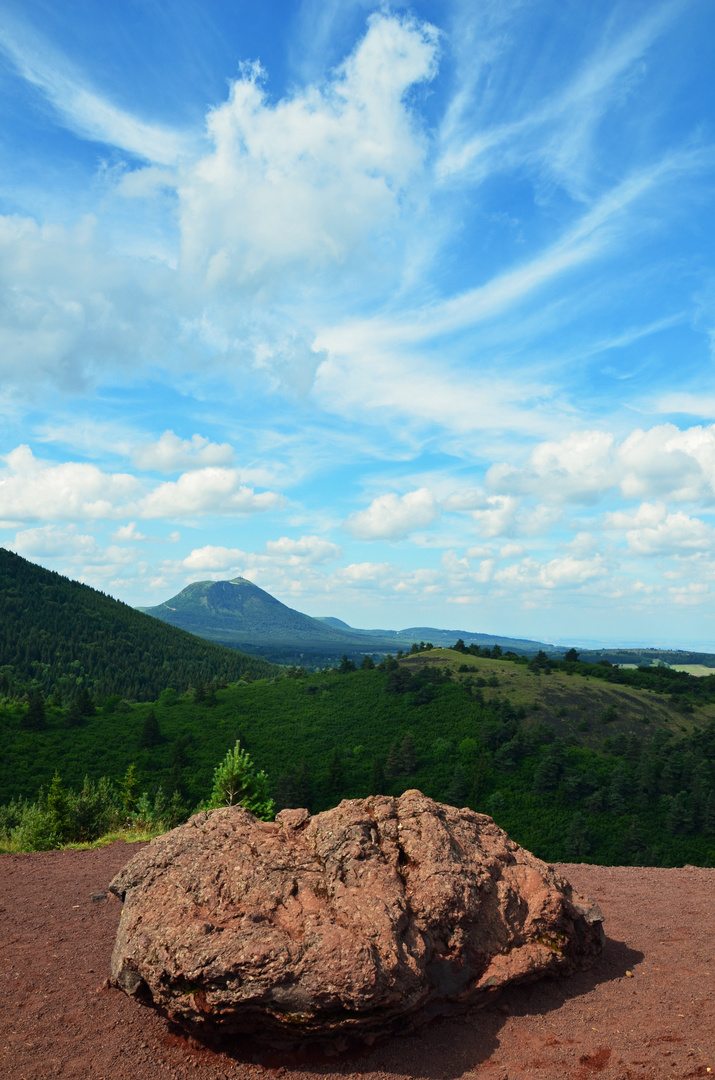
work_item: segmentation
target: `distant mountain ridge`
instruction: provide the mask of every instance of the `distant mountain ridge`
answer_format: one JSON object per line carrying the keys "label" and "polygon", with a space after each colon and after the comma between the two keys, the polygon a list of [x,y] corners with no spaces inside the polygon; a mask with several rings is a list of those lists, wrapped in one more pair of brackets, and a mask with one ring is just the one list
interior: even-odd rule
{"label": "distant mountain ridge", "polygon": [[312,617],[291,608],[243,577],[238,577],[229,581],[205,581],[192,583],[175,596],[158,606],[138,608],[144,613],[218,643],[244,649],[288,648],[328,654],[338,652],[381,653],[409,649],[413,642],[429,641],[436,646],[451,646],[460,638],[486,646],[500,645],[502,649],[534,654],[540,649],[550,652],[563,652],[544,642],[459,630],[447,630],[431,627],[412,627],[397,631],[381,629],[357,629],[334,617]]}

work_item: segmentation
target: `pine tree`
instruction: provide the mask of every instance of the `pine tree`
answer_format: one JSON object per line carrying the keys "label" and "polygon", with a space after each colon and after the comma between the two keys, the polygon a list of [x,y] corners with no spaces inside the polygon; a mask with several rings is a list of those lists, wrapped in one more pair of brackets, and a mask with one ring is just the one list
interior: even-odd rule
{"label": "pine tree", "polygon": [[53,830],[56,834],[59,842],[63,842],[68,838],[69,822],[69,810],[67,793],[62,786],[59,774],[56,770],[45,798],[45,810]]}
{"label": "pine tree", "polygon": [[385,772],[381,761],[379,757],[375,757],[372,766],[370,782],[370,795],[380,795],[384,793],[386,784]]}
{"label": "pine tree", "polygon": [[77,702],[80,711],[83,717],[89,717],[95,715],[96,710],[93,702],[88,690],[84,687],[78,696]]}
{"label": "pine tree", "polygon": [[623,761],[619,761],[612,775],[608,796],[610,808],[617,814],[623,814],[626,809],[626,800],[629,788],[629,782],[626,767]]}
{"label": "pine tree", "polygon": [[24,730],[35,732],[43,730],[46,726],[46,717],[45,713],[44,700],[39,689],[31,694],[27,710],[21,721],[21,725]]}
{"label": "pine tree", "polygon": [[363,658],[360,666],[362,670],[372,670],[376,667],[372,656],[366,653]]}
{"label": "pine tree", "polygon": [[339,749],[335,747],[330,761],[328,777],[328,786],[331,795],[337,797],[342,794],[344,779],[344,770],[342,761],[340,755]]}
{"label": "pine tree", "polygon": [[412,776],[416,773],[418,759],[414,737],[411,733],[407,733],[403,739],[400,746],[400,760],[401,774],[407,776]]}
{"label": "pine tree", "polygon": [[299,808],[304,808],[310,810],[312,803],[312,778],[311,771],[308,765],[307,759],[303,757],[294,779],[295,805]]}
{"label": "pine tree", "polygon": [[69,728],[76,728],[82,726],[84,719],[78,700],[74,699],[70,705],[65,715],[65,725]]}
{"label": "pine tree", "polygon": [[590,853],[592,846],[586,816],[578,810],[572,816],[565,842],[565,851],[569,858],[582,858]]}
{"label": "pine tree", "polygon": [[153,709],[145,717],[140,738],[140,747],[143,749],[150,749],[156,747],[161,741],[161,731]]}
{"label": "pine tree", "polygon": [[690,795],[684,791],[679,791],[670,801],[670,805],[666,817],[666,830],[670,835],[674,835],[691,832],[694,825],[694,809]]}
{"label": "pine tree", "polygon": [[703,832],[707,835],[715,835],[715,792],[710,792],[705,801],[703,816]]}
{"label": "pine tree", "polygon": [[288,770],[280,775],[276,782],[276,794],[275,803],[278,811],[285,809],[293,808],[297,807],[295,792],[294,774]]}
{"label": "pine tree", "polygon": [[213,788],[207,808],[210,809],[233,805],[239,805],[245,807],[258,817],[268,821],[273,817],[275,801],[269,796],[269,782],[265,771],[257,771],[248,753],[242,749],[238,739],[234,747],[228,751],[224,759],[215,769]]}
{"label": "pine tree", "polygon": [[385,776],[388,781],[399,775],[401,766],[401,760],[400,745],[396,740],[390,748],[385,765]]}
{"label": "pine tree", "polygon": [[465,773],[460,764],[458,764],[455,769],[452,780],[445,794],[444,798],[446,803],[452,806],[461,807],[465,805],[467,800],[467,783]]}
{"label": "pine tree", "polygon": [[135,810],[140,794],[140,786],[136,774],[136,765],[133,763],[129,765],[124,778],[119,787],[120,797],[125,815],[128,815]]}

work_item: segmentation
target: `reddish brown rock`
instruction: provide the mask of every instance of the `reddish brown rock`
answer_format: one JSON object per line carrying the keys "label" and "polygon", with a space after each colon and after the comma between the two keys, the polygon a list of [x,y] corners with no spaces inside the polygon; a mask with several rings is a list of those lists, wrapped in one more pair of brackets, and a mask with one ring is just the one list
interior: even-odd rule
{"label": "reddish brown rock", "polygon": [[414,790],[399,797],[344,801],[337,808],[311,817],[303,810],[282,811],[273,824],[256,820],[248,811],[233,807],[201,813],[141,851],[112,881],[110,889],[125,902],[111,963],[114,984],[160,1008],[181,1025],[211,1033],[248,1034],[276,1046],[312,1039],[373,1038],[391,1030],[410,1028],[432,1016],[488,1002],[505,985],[589,966],[603,946],[602,914],[596,905],[579,895],[556,872],[516,844],[485,815],[436,803]]}

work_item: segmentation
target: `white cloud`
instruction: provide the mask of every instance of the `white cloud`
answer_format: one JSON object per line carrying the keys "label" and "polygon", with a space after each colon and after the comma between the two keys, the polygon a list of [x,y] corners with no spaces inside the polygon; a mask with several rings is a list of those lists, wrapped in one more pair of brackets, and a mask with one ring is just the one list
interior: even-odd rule
{"label": "white cloud", "polygon": [[80,137],[110,144],[149,160],[166,164],[175,163],[188,148],[188,139],[179,133],[158,125],[145,122],[117,107],[87,84],[65,59],[60,57],[34,33],[6,17],[0,32],[0,48],[13,63],[24,79],[40,91],[52,105],[65,125]]}
{"label": "white cloud", "polygon": [[95,538],[91,535],[78,533],[73,526],[58,526],[54,524],[17,531],[11,547],[16,553],[26,557],[53,558],[63,556],[79,556],[85,559],[92,559],[98,554],[99,547]]}
{"label": "white cloud", "polygon": [[532,452],[526,466],[519,468],[504,463],[491,466],[486,475],[486,484],[492,490],[521,495],[536,493],[547,498],[562,498],[582,502],[589,502],[615,483],[617,479],[613,463],[613,435],[598,431],[573,432],[561,441],[540,443]]}
{"label": "white cloud", "polygon": [[682,431],[670,423],[646,430],[636,429],[618,444],[612,434],[596,430],[575,432],[561,440],[541,443],[532,451],[526,464],[520,467],[504,463],[495,464],[488,470],[485,483],[490,490],[515,495],[537,494],[544,501],[569,501],[584,504],[594,503],[609,490],[617,490],[627,499],[657,497],[680,501],[715,499],[715,425],[691,427]]}
{"label": "white cloud", "polygon": [[350,586],[362,587],[372,583],[381,583],[392,575],[394,568],[389,562],[378,563],[368,562],[350,564],[336,571],[334,576],[336,580]]}
{"label": "white cloud", "polygon": [[120,516],[116,508],[141,494],[141,485],[135,477],[123,473],[107,474],[92,464],[78,463],[52,464],[35,459],[28,446],[22,445],[4,457],[7,468],[0,473],[0,516],[25,520],[92,520]]}
{"label": "white cloud", "polygon": [[[563,87],[546,94],[535,94],[532,84],[527,84],[527,106],[521,93],[515,97],[520,112],[512,119],[508,119],[510,102],[498,83],[500,55],[513,40],[510,23],[525,16],[520,4],[481,5],[478,14],[469,6],[469,20],[464,20],[456,46],[463,68],[459,89],[445,116],[441,131],[442,153],[437,165],[437,174],[446,181],[466,172],[477,182],[489,173],[540,162],[549,176],[577,198],[584,198],[584,183],[592,157],[591,139],[604,115],[642,69],[643,57],[683,7],[678,2],[653,5],[646,15],[618,34],[609,19],[609,31],[594,42],[592,54]],[[491,103],[501,120],[490,124],[484,113]],[[488,87],[477,87],[480,74],[484,78],[486,69]],[[507,119],[501,119],[506,107]]]}
{"label": "white cloud", "polygon": [[351,514],[344,525],[356,538],[370,540],[385,539],[396,540],[404,537],[417,528],[429,526],[439,515],[439,510],[434,496],[428,488],[421,488],[401,496],[394,493],[390,493],[376,497],[367,509]]}
{"label": "white cloud", "polygon": [[181,475],[177,481],[168,481],[161,484],[143,498],[138,506],[140,518],[187,517],[209,514],[250,514],[277,508],[283,504],[283,497],[275,492],[268,491],[257,493],[250,487],[241,484],[238,470],[217,467],[199,469]]}
{"label": "white cloud", "polygon": [[578,587],[594,579],[605,576],[609,570],[602,556],[596,555],[588,559],[580,559],[572,556],[558,557],[543,563],[539,563],[530,558],[497,571],[494,576],[495,581],[511,587],[524,586],[549,590]]}
{"label": "white cloud", "polygon": [[487,539],[512,535],[517,531],[517,514],[521,501],[511,496],[491,496],[486,499],[489,509],[475,510],[472,515],[477,524],[480,535]]}
{"label": "white cloud", "polygon": [[145,519],[203,516],[207,514],[228,515],[252,514],[280,507],[284,501],[281,495],[271,491],[258,492],[241,483],[241,474],[236,469],[204,468],[182,474],[177,481],[166,481],[149,490],[133,475],[122,473],[108,473],[91,464],[71,462],[56,464],[36,459],[28,446],[20,446],[4,457],[7,468],[0,472],[0,519],[26,520],[92,520],[126,518],[132,516]]}
{"label": "white cloud", "polygon": [[625,535],[629,548],[636,553],[646,555],[702,552],[711,551],[715,545],[715,530],[700,519],[691,517],[681,511],[669,513],[658,523],[629,530]]}
{"label": "white cloud", "polygon": [[57,385],[76,392],[108,368],[118,367],[124,374],[142,364],[166,356],[166,340],[180,341],[178,319],[169,302],[172,288],[168,270],[154,261],[134,259],[114,251],[93,217],[84,217],[73,229],[58,225],[40,225],[26,217],[0,215],[0,372],[6,389],[18,387],[35,392],[42,384]]}
{"label": "white cloud", "polygon": [[145,540],[148,538],[138,530],[137,525],[135,521],[131,521],[126,525],[121,526],[112,534],[112,538],[118,542],[139,541]]}
{"label": "white cloud", "polygon": [[654,408],[657,412],[670,414],[677,413],[709,419],[715,418],[715,396],[708,394],[696,394],[684,392],[674,392],[663,395],[656,401]]}
{"label": "white cloud", "polygon": [[422,168],[426,146],[404,97],[410,86],[435,75],[436,32],[431,26],[405,18],[373,15],[363,40],[325,86],[309,86],[272,105],[261,86],[263,72],[254,64],[231,87],[229,101],[210,111],[207,128],[214,150],[184,172],[179,187],[184,266],[201,273],[212,287],[247,285],[272,290],[282,276],[306,265],[314,269],[343,264],[349,255],[364,247],[372,229],[398,215],[409,177]]}
{"label": "white cloud", "polygon": [[711,599],[709,588],[705,583],[690,583],[686,586],[678,587],[670,587],[668,591],[676,604],[681,605],[693,606],[701,604]]}
{"label": "white cloud", "polygon": [[239,549],[232,549],[221,546],[206,545],[201,548],[192,550],[190,554],[181,562],[183,566],[191,570],[210,570],[214,571],[223,570],[238,566],[247,555]]}
{"label": "white cloud", "polygon": [[217,444],[198,434],[194,434],[190,440],[180,438],[171,430],[166,430],[156,442],[146,443],[136,447],[131,454],[133,463],[138,469],[159,471],[168,473],[209,466],[223,466],[231,464],[234,454],[233,448],[227,443]]}
{"label": "white cloud", "polygon": [[282,537],[274,541],[270,540],[266,542],[266,553],[286,565],[299,565],[307,562],[312,565],[325,563],[339,558],[342,553],[342,549],[334,543],[318,536],[304,536],[298,539]]}
{"label": "white cloud", "polygon": [[642,498],[657,495],[680,501],[715,496],[715,425],[705,428],[698,426],[681,431],[671,423],[652,428],[648,431],[634,430],[620,447],[618,457],[622,472],[620,483],[622,493],[629,498]]}
{"label": "white cloud", "polygon": [[318,536],[304,536],[299,538],[282,537],[274,541],[267,541],[264,553],[245,552],[240,549],[209,545],[193,550],[181,563],[186,569],[218,571],[241,566],[246,574],[256,570],[277,569],[303,569],[333,561],[341,556],[341,547]]}

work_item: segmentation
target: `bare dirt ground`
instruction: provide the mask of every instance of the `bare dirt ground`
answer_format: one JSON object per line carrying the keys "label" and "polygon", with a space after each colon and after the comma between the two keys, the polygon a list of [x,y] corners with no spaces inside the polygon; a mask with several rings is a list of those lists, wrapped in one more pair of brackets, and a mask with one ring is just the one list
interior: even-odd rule
{"label": "bare dirt ground", "polygon": [[437,1021],[417,1034],[396,1037],[358,1057],[256,1060],[255,1048],[246,1045],[216,1052],[187,1039],[160,1016],[105,985],[120,908],[117,901],[94,902],[91,895],[101,891],[138,848],[119,843],[94,851],[70,851],[0,856],[0,1075],[8,1080],[38,1080],[49,1077],[101,1080],[157,1080],[192,1077],[198,1080],[349,1080],[453,1080],[470,1077],[499,1080],[535,1077],[581,1080],[660,1080],[715,1076],[715,869],[686,868],[673,870],[563,865],[558,868],[578,889],[596,899],[604,911],[608,941],[599,963],[589,972],[509,990],[493,1006],[456,1019]]}

